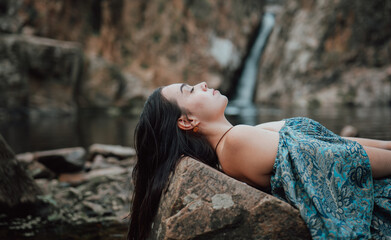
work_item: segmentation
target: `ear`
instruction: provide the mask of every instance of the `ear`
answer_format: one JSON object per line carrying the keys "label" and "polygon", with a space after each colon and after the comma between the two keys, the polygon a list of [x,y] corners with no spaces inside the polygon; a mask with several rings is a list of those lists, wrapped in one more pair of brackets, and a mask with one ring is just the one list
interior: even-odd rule
{"label": "ear", "polygon": [[179,118],[178,119],[177,124],[180,129],[185,130],[191,130],[196,126],[200,123],[199,122],[198,119],[192,116],[189,116],[183,115]]}

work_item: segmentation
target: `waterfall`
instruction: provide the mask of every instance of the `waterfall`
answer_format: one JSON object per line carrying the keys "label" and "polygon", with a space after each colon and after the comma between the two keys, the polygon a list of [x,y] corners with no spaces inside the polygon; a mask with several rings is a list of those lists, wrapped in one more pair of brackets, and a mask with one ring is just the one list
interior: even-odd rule
{"label": "waterfall", "polygon": [[242,114],[244,111],[248,113],[250,111],[254,112],[254,107],[252,102],[254,96],[257,78],[258,69],[259,65],[259,60],[269,35],[274,25],[274,14],[266,12],[263,17],[259,32],[255,42],[252,47],[249,55],[245,62],[244,66],[243,71],[238,82],[238,87],[234,99],[230,103],[226,110],[227,114],[235,115]]}

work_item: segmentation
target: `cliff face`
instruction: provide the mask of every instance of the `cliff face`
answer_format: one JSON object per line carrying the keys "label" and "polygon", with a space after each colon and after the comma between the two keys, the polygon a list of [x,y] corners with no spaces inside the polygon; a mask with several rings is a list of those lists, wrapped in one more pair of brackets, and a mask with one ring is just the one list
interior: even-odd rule
{"label": "cliff face", "polygon": [[[87,0],[83,1],[67,0],[2,0],[0,4],[0,53],[0,90],[5,97],[0,97],[0,107],[31,107],[39,109],[61,108],[70,111],[75,105],[72,101],[77,101],[79,105],[88,107],[129,106],[136,99],[145,98],[155,87],[175,82],[187,82],[191,84],[206,81],[210,86],[226,92],[232,87],[231,79],[248,49],[248,43],[259,23],[263,9],[263,1],[207,0],[196,1],[188,0],[157,0],[141,1],[119,0]],[[391,1],[338,0],[334,1],[294,0],[285,2],[282,13],[277,15],[277,22],[260,63],[259,83],[257,89],[256,102],[283,105],[293,104],[314,106],[339,104],[360,105],[387,105],[391,100],[391,88],[390,84],[391,32],[386,30],[391,28]],[[69,80],[67,69],[59,70],[58,58],[66,57],[67,51],[63,46],[74,45],[79,64],[72,71],[80,72],[75,79]],[[34,60],[35,53],[47,48],[47,38],[61,41],[49,47],[49,55],[37,55],[38,61]],[[66,88],[65,99],[57,99],[63,92],[60,88]],[[18,49],[32,49],[27,52]],[[16,39],[14,43],[8,39]],[[37,37],[44,38],[41,42]]]}
{"label": "cliff face", "polygon": [[391,29],[391,1],[340,0],[331,1],[295,0],[285,2],[282,12],[278,15],[276,24],[260,64],[259,81],[257,92],[257,101],[261,103],[269,103],[283,105],[295,104],[303,106],[313,106],[342,104],[367,106],[374,105],[386,105],[391,103],[391,32],[385,29]]}
{"label": "cliff face", "polygon": [[66,0],[35,0],[31,1],[21,0],[16,1],[6,0],[2,6],[5,10],[0,18],[6,21],[0,26],[2,32],[34,36],[81,43],[85,57],[84,74],[76,92],[79,103],[83,106],[97,106],[102,107],[116,105],[125,106],[134,98],[147,96],[150,90],[162,85],[178,82],[198,83],[205,80],[212,87],[228,88],[230,83],[222,80],[230,77],[237,68],[246,51],[249,36],[254,32],[262,16],[263,1],[253,0],[244,2],[232,0],[204,0],[200,1],[184,0],[158,0],[140,1],[118,0],[88,0],[84,1]]}

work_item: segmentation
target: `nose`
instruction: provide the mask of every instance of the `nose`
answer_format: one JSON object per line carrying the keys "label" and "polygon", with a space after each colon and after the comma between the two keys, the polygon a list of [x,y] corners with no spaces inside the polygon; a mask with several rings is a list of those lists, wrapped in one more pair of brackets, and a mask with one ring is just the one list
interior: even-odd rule
{"label": "nose", "polygon": [[207,88],[207,83],[206,82],[202,82],[201,81],[200,86],[203,91],[207,91],[208,87]]}

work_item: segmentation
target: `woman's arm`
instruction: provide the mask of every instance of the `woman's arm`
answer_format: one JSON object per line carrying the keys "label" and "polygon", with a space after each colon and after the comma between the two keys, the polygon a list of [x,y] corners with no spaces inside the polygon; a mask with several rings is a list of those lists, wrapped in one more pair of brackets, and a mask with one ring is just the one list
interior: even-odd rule
{"label": "woman's arm", "polygon": [[379,148],[387,150],[391,150],[391,141],[376,140],[372,139],[363,138],[345,137],[343,138],[355,141],[364,146]]}

